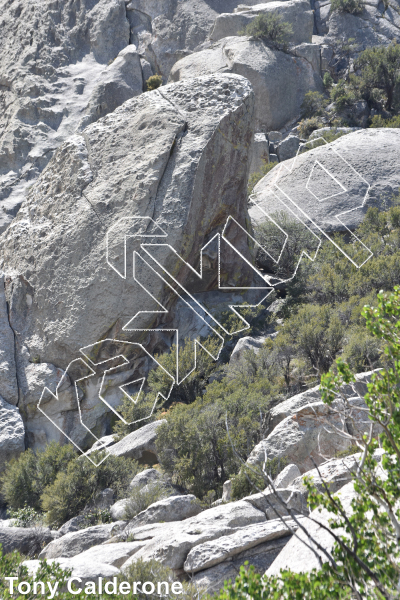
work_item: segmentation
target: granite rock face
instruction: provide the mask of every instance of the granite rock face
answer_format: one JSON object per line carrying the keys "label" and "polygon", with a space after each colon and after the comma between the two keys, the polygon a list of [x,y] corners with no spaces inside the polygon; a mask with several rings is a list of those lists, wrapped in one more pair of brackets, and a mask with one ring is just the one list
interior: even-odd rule
{"label": "granite rock face", "polygon": [[323,91],[323,85],[320,75],[305,58],[269,48],[263,42],[246,37],[226,37],[197,52],[191,54],[175,63],[170,74],[170,81],[179,81],[192,77],[219,72],[237,73],[247,78],[253,86],[255,97],[255,126],[257,132],[267,132],[283,128],[288,123],[299,117],[301,113],[301,107],[305,94],[309,91]]}
{"label": "granite rock face", "polygon": [[18,408],[8,403],[0,396],[0,473],[4,470],[6,463],[12,459],[17,458],[25,449],[25,430],[23,421]]}
{"label": "granite rock face", "polygon": [[4,230],[15,216],[29,188],[47,164],[56,150],[64,140],[74,133],[84,113],[98,81],[104,78],[108,66],[129,43],[129,23],[127,19],[124,0],[75,0],[58,3],[48,0],[38,3],[21,2],[16,4],[1,0],[2,32],[0,43],[0,182],[0,231]]}
{"label": "granite rock face", "polygon": [[[62,145],[30,192],[18,215],[0,239],[0,267],[6,274],[6,294],[10,325],[16,332],[16,362],[21,395],[20,411],[27,424],[29,445],[40,448],[52,439],[61,440],[59,428],[78,444],[89,444],[107,432],[103,414],[121,403],[123,396],[120,385],[146,375],[154,360],[138,348],[139,342],[150,350],[164,351],[172,344],[173,331],[132,335],[121,330],[143,306],[149,311],[160,309],[143,288],[170,308],[178,297],[143,260],[135,272],[138,283],[129,275],[124,279],[124,235],[132,235],[130,250],[138,250],[143,240],[131,231],[132,215],[144,219],[147,241],[168,242],[175,251],[164,246],[156,258],[178,280],[187,283],[188,267],[176,259],[176,253],[196,266],[201,248],[231,215],[246,229],[248,225],[246,202],[247,158],[253,135],[253,94],[249,82],[238,75],[220,74],[174,84],[133,98]],[[122,352],[131,362],[122,371],[112,372],[107,376],[104,398],[108,406],[99,400],[102,374],[81,381],[79,394],[85,428],[79,421],[74,382],[90,374],[90,369],[78,360],[80,349],[105,338],[119,339],[123,338],[119,347],[99,345],[89,357],[94,365],[102,352],[101,363]],[[167,327],[170,317],[150,314],[135,323],[132,328]],[[236,248],[251,259],[245,236],[240,232],[231,239]],[[43,410],[53,423],[35,408],[46,385],[53,395],[58,387],[58,397],[48,395],[43,398]],[[215,258],[200,285],[200,291],[213,283]],[[226,277],[233,269],[237,276],[237,258],[227,253]],[[107,264],[107,230],[112,231]],[[159,240],[159,229],[169,237]],[[249,276],[244,266],[244,281]]]}

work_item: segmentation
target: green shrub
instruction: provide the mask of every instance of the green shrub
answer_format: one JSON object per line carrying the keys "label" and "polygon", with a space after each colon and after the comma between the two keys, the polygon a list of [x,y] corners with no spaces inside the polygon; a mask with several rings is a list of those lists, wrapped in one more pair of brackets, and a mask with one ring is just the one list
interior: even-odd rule
{"label": "green shrub", "polygon": [[388,47],[382,46],[368,48],[360,54],[355,64],[355,68],[361,70],[361,78],[365,94],[368,99],[375,90],[379,90],[384,93],[385,99],[385,106],[387,110],[391,111],[393,106],[398,99],[399,95],[400,63],[400,45],[396,43],[392,42]]}
{"label": "green shrub", "polygon": [[127,505],[126,506],[124,518],[127,520],[133,519],[136,515],[145,510],[152,504],[168,496],[167,488],[164,482],[160,481],[154,481],[140,488],[139,487],[135,487],[129,492]]}
{"label": "green shrub", "polygon": [[[154,559],[149,561],[144,561],[140,558],[124,570],[123,574],[118,576],[118,582],[150,582],[154,584],[156,593],[150,595],[141,591],[140,585],[137,589],[139,593],[128,597],[137,600],[145,600],[156,597],[164,597],[173,600],[199,600],[199,592],[195,584],[188,582],[182,582],[182,593],[176,594],[172,592],[171,584],[179,580],[172,570]],[[157,584],[161,582],[167,582],[171,585],[167,596],[164,585],[160,588],[160,594],[157,593]],[[118,598],[122,598],[127,597],[118,595]]]}
{"label": "green shrub", "polygon": [[321,128],[323,124],[316,115],[310,118],[304,119],[299,123],[298,130],[299,136],[303,139],[307,139],[314,130]]}
{"label": "green shrub", "polygon": [[156,74],[148,78],[146,82],[146,91],[151,91],[156,89],[162,86],[162,78],[160,75]]}
{"label": "green shrub", "polygon": [[372,117],[370,128],[383,128],[381,127],[389,128],[400,128],[400,114],[390,118],[384,118],[380,115],[376,115]]}
{"label": "green shrub", "polygon": [[[46,487],[41,497],[42,508],[45,513],[48,524],[54,527],[59,527],[68,520],[77,515],[92,503],[99,492],[106,488],[112,488],[117,498],[125,495],[132,477],[138,473],[141,469],[135,460],[114,456],[110,456],[97,467],[84,457],[71,461],[66,471],[59,472],[53,484]],[[97,458],[101,459],[100,452]]]}
{"label": "green shrub", "polygon": [[259,267],[279,278],[286,279],[293,277],[302,252],[305,251],[313,257],[320,243],[318,238],[300,222],[294,219],[285,211],[278,211],[271,214],[271,218],[257,224],[254,228],[254,236],[257,241],[265,250],[259,249],[257,256],[257,263]]}
{"label": "green shrub", "polygon": [[310,91],[306,93],[301,106],[302,114],[304,118],[308,118],[323,115],[325,109],[329,101],[325,97],[324,95],[316,91]]}
{"label": "green shrub", "polygon": [[357,87],[357,80],[353,76],[348,83],[347,81],[341,80],[335,85],[331,89],[330,93],[331,99],[335,104],[336,110],[342,111],[352,106],[356,101],[360,99],[360,94]]}
{"label": "green shrub", "polygon": [[331,10],[340,12],[344,13],[345,12],[355,15],[361,14],[363,11],[366,3],[362,0],[331,0]]}
{"label": "green shrub", "polygon": [[277,49],[286,50],[288,47],[289,38],[293,33],[293,27],[288,23],[283,21],[281,16],[271,12],[266,14],[260,14],[248,24],[243,32],[239,32],[243,35],[249,36],[263,41],[273,48]]}
{"label": "green shrub", "polygon": [[[311,481],[306,482],[309,508],[329,511],[332,517],[328,525],[335,539],[332,550],[327,550],[324,563],[307,573],[297,573],[283,569],[278,576],[267,577],[256,574],[253,568],[242,567],[235,583],[227,583],[218,596],[219,600],[273,599],[278,600],[300,599],[309,600],[392,599],[398,598],[400,553],[398,541],[398,532],[400,527],[398,506],[400,479],[400,349],[398,333],[400,326],[400,288],[396,287],[393,293],[379,293],[377,307],[366,306],[363,313],[368,332],[385,345],[385,353],[390,365],[372,376],[365,399],[371,421],[380,426],[379,440],[366,435],[358,441],[363,449],[363,459],[353,477],[355,496],[351,503],[351,511],[344,507],[338,495],[332,496],[327,490],[320,494]],[[356,383],[355,375],[344,361],[338,360],[333,371],[323,377],[321,388],[323,402],[329,406],[341,394],[342,386]],[[374,456],[379,447],[384,451],[381,462]],[[307,541],[309,545],[315,542],[312,535]]]}
{"label": "green shrub", "polygon": [[278,163],[270,162],[265,162],[263,166],[260,169],[260,170],[251,174],[248,181],[247,191],[249,196],[252,194],[254,188],[260,180],[270,172]]}
{"label": "green shrub", "polygon": [[44,451],[40,451],[35,454],[31,448],[9,463],[1,478],[1,492],[11,509],[22,509],[26,506],[34,508],[38,512],[41,508],[41,496],[45,488],[53,483],[58,473],[67,469],[69,463],[76,457],[76,453],[71,445],[61,446],[53,442],[48,445]]}
{"label": "green shrub", "polygon": [[[262,468],[258,465],[243,465],[239,472],[231,477],[232,485],[232,500],[239,500],[249,495],[257,493],[265,489],[268,483]],[[265,470],[272,479],[275,479],[280,472],[284,469],[288,462],[286,458],[282,457],[283,458],[275,458],[268,460],[265,466]]]}
{"label": "green shrub", "polygon": [[324,87],[328,90],[331,88],[334,82],[332,77],[330,73],[329,72],[325,72],[323,77],[323,81]]}
{"label": "green shrub", "polygon": [[191,491],[199,498],[203,498],[210,490],[215,490],[220,497],[223,483],[239,470],[236,452],[246,459],[255,445],[262,438],[266,424],[274,371],[270,352],[267,348],[257,355],[252,352],[248,364],[243,358],[243,364],[227,375],[221,382],[215,381],[208,385],[204,396],[189,405],[177,404],[165,415],[168,421],[159,427],[157,437],[157,452],[161,467],[175,482]]}
{"label": "green shrub", "polygon": [[42,523],[43,515],[35,510],[35,509],[26,505],[24,507],[16,510],[8,510],[10,518],[15,519],[14,527],[33,527]]}

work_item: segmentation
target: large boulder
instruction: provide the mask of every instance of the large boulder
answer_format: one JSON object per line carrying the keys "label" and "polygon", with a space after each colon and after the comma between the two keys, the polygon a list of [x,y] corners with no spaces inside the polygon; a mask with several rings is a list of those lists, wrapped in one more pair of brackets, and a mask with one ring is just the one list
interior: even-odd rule
{"label": "large boulder", "polygon": [[[307,224],[312,222],[316,240],[324,237],[324,232],[354,230],[362,221],[369,207],[374,206],[383,209],[391,204],[400,187],[400,160],[398,152],[398,146],[400,139],[400,129],[377,128],[355,131],[344,136],[331,143],[325,144],[300,154],[294,159],[281,163],[267,174],[254,188],[253,195],[254,204],[249,211],[254,223],[265,218],[265,215],[281,210],[290,211],[291,217]],[[354,256],[350,257],[360,266],[371,254],[354,239]]]}
{"label": "large boulder", "polygon": [[261,3],[251,7],[244,5],[238,10],[232,13],[226,13],[219,15],[216,19],[209,37],[210,41],[217,41],[223,38],[239,35],[258,15],[271,13],[279,15],[284,22],[289,23],[292,27],[293,32],[288,41],[293,45],[312,42],[313,29],[314,25],[314,17],[308,0],[287,0],[283,1],[274,1],[263,4]]}
{"label": "large boulder", "polygon": [[241,531],[195,546],[189,553],[184,564],[184,570],[190,574],[209,568],[227,560],[242,552],[262,543],[290,535],[290,532],[297,529],[294,522],[289,520],[284,524],[280,519],[276,519],[263,523],[252,525]]}
{"label": "large boulder", "polygon": [[[81,2],[61,3],[56,8],[52,0],[45,0],[39,4],[21,3],[17,6],[5,0],[1,0],[2,32],[0,43],[0,104],[2,108],[0,115],[0,232],[4,230],[15,216],[29,188],[44,168],[60,144],[76,130],[84,114],[98,82],[104,78],[108,66],[129,43],[129,25],[126,15],[124,0],[85,0]],[[123,94],[113,94],[113,102],[106,101],[110,110],[126,98]],[[99,116],[108,108],[102,99]]]}
{"label": "large boulder", "polygon": [[7,462],[18,457],[25,449],[25,431],[23,422],[18,407],[8,404],[0,395],[0,473],[6,466]]}
{"label": "large boulder", "polygon": [[[241,0],[221,0],[209,2],[208,0],[185,0],[185,2],[177,2],[173,0],[128,0],[126,7],[131,32],[130,37],[131,43],[137,44],[139,53],[150,63],[154,73],[160,73],[166,82],[172,67],[176,61],[191,53],[206,40],[213,26],[215,20],[219,14],[232,11],[241,4]],[[247,0],[246,5],[253,5],[258,4],[260,0]]]}
{"label": "large boulder", "polygon": [[[309,519],[305,518],[302,524],[307,533],[300,529],[297,533],[298,537],[292,537],[291,539],[268,569],[266,573],[267,576],[279,576],[281,569],[289,569],[294,573],[309,572],[315,568],[319,568],[319,562],[314,552],[317,553],[323,562],[327,562],[327,556],[317,546],[312,540],[314,539],[325,550],[330,553],[335,542],[331,534],[320,525],[327,527],[329,524],[329,519],[336,518],[325,509],[318,508],[311,512]],[[341,500],[343,507],[347,514],[351,514],[351,502],[356,496],[354,489],[353,483],[348,483],[339,491],[337,495]],[[343,532],[337,528],[334,535],[341,535]],[[314,551],[307,547],[302,540],[311,545]]]}
{"label": "large boulder", "polygon": [[194,495],[182,495],[178,496],[172,496],[154,503],[135,517],[128,523],[131,528],[143,525],[162,522],[181,521],[199,514],[203,510],[199,501]]}
{"label": "large boulder", "polygon": [[148,542],[143,541],[136,541],[132,542],[120,542],[94,546],[76,556],[77,562],[80,558],[84,562],[90,562],[106,564],[119,568],[132,556]]}
{"label": "large boulder", "polygon": [[227,72],[240,74],[250,81],[254,90],[256,102],[255,127],[258,132],[266,132],[283,128],[287,124],[300,116],[302,103],[305,95],[308,91],[323,91],[323,84],[319,73],[315,72],[310,62],[303,57],[290,55],[284,52],[269,48],[263,42],[246,37],[228,37],[212,44],[207,48],[192,54],[178,61],[173,67],[170,74],[170,81],[181,81],[188,78],[218,72]]}
{"label": "large boulder", "polygon": [[289,462],[297,465],[301,473],[312,469],[326,460],[335,457],[337,453],[347,450],[352,445],[346,426],[342,421],[341,415],[334,409],[321,402],[317,402],[305,406],[292,415],[283,420],[269,435],[266,439],[258,443],[248,457],[249,464],[263,464],[265,459],[284,458]]}
{"label": "large boulder", "polygon": [[[155,363],[152,355],[169,348],[175,336],[171,313],[159,310],[155,297],[171,308],[179,296],[139,257],[134,280],[129,262],[133,250],[140,250],[142,232],[131,228],[143,222],[148,240],[166,243],[155,257],[179,281],[187,280],[188,266],[177,259],[176,252],[195,267],[199,260],[200,250],[231,215],[245,230],[248,224],[246,187],[249,149],[253,135],[253,95],[249,81],[237,75],[219,74],[173,84],[128,100],[111,114],[88,126],[83,133],[72,137],[59,149],[35,185],[11,226],[0,238],[0,267],[6,274],[6,297],[9,304],[9,323],[18,330],[17,363],[21,414],[26,421],[29,445],[40,448],[53,439],[60,441],[65,433],[76,444],[87,447],[109,430],[109,416],[127,395],[121,386],[144,377]],[[244,274],[243,286],[253,279],[244,260],[242,271],[238,270],[237,254],[226,252],[225,272],[228,280],[232,272]],[[241,229],[230,240],[238,251],[251,258],[246,236]],[[203,281],[193,281],[199,292],[216,283],[213,262]],[[127,358],[122,371],[114,366],[103,378],[112,358],[122,354]],[[127,267],[124,273],[124,235],[131,236]],[[151,331],[138,334],[122,331],[135,314],[137,318],[130,328]],[[99,342],[92,351],[83,349],[105,338],[122,342]],[[92,366],[80,359],[80,349],[87,354]],[[109,245],[107,254],[106,236],[111,227]],[[41,398],[40,412],[36,407]],[[41,400],[44,387],[48,389]]]}
{"label": "large boulder", "polygon": [[147,464],[158,462],[156,452],[156,444],[157,430],[159,426],[167,421],[164,419],[150,423],[127,435],[119,442],[109,447],[108,448],[109,453],[114,456],[120,456],[138,459]]}
{"label": "large boulder", "polygon": [[239,339],[234,348],[231,355],[230,360],[230,365],[237,364],[244,355],[245,355],[246,351],[250,350],[256,353],[261,349],[263,345],[267,338],[267,336],[262,336],[254,337],[250,336],[246,336]]}
{"label": "large boulder", "polygon": [[57,538],[58,533],[47,528],[41,527],[24,528],[11,526],[12,527],[4,527],[0,528],[0,543],[3,553],[6,554],[17,551],[24,555],[31,556],[38,554],[43,548]]}
{"label": "large boulder", "polygon": [[123,521],[114,523],[94,526],[65,534],[49,543],[40,553],[39,558],[45,558],[72,557],[77,555],[94,546],[102,543],[109,539],[113,535],[113,531],[118,530],[119,526],[124,525]]}
{"label": "large boulder", "polygon": [[[182,569],[188,554],[192,548],[202,543],[233,533],[241,528],[245,528],[255,523],[260,523],[266,520],[265,514],[247,501],[242,500],[236,502],[211,508],[195,516],[180,522],[142,526],[148,528],[156,527],[156,530],[145,531],[146,536],[153,536],[149,543],[137,552],[125,565],[126,567],[132,561],[134,562],[140,558],[146,561],[154,559],[171,568],[177,570]],[[138,540],[137,535],[143,528],[138,528],[139,532],[128,524],[122,535],[131,539]]]}

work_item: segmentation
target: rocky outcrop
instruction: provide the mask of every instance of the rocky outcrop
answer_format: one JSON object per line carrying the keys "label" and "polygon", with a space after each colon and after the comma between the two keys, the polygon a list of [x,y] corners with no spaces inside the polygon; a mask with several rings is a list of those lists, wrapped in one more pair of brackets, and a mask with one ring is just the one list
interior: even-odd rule
{"label": "rocky outcrop", "polygon": [[[253,136],[253,97],[250,84],[241,76],[222,74],[174,84],[127,101],[110,115],[87,127],[82,135],[73,136],[57,152],[29,196],[11,226],[0,239],[0,268],[6,272],[6,295],[9,306],[9,322],[17,333],[17,372],[21,396],[20,409],[27,426],[29,445],[39,448],[52,439],[61,440],[64,432],[78,445],[88,445],[106,433],[107,421],[105,414],[120,404],[124,394],[119,386],[144,376],[153,364],[152,349],[165,350],[172,342],[174,332],[138,334],[122,332],[123,328],[138,311],[160,309],[143,287],[170,307],[177,297],[143,261],[135,273],[143,288],[130,276],[124,279],[124,233],[130,236],[132,215],[146,219],[147,234],[160,235],[160,229],[152,229],[154,219],[160,224],[165,239],[183,259],[196,264],[202,246],[231,214],[246,229],[246,189],[248,152]],[[122,337],[120,347],[99,344],[90,356],[94,365],[100,352],[106,361],[121,353],[129,358],[123,372],[110,372],[105,380],[104,403],[99,398],[103,373],[86,379],[92,372],[78,358],[80,349],[107,337],[115,339]],[[186,279],[188,268],[177,260],[175,253],[163,247],[162,264],[178,281]],[[159,314],[148,313],[137,325],[138,329],[168,327],[169,315]],[[250,258],[246,236],[232,240],[236,247]],[[74,383],[78,379],[83,422],[79,421]],[[115,232],[110,242],[109,265],[106,259],[106,233],[112,226]],[[51,422],[36,407],[45,385],[56,397],[46,394],[40,406]],[[228,277],[231,268],[237,273],[237,261],[232,254],[225,266]],[[137,237],[130,242],[137,251],[143,240]],[[211,285],[215,273],[211,269],[210,278],[200,285]],[[148,355],[138,347],[139,341],[147,347]]]}
{"label": "rocky outcrop", "polygon": [[[88,582],[93,582],[98,586],[100,577],[104,581],[110,581],[120,573],[120,569],[110,564],[95,562],[89,557],[88,559],[81,559],[81,555],[70,558],[65,558],[49,559],[48,563],[52,564],[57,563],[61,569],[71,571],[71,578],[77,578],[74,582],[73,589],[77,590]],[[35,576],[40,566],[41,560],[28,560],[21,563],[27,568],[30,575]]]}
{"label": "rocky outcrop", "polygon": [[314,17],[308,0],[287,0],[283,1],[274,1],[263,4],[263,2],[251,7],[244,5],[234,12],[226,13],[219,15],[216,19],[210,34],[209,39],[214,42],[227,37],[240,35],[247,25],[253,21],[258,15],[271,13],[279,15],[283,21],[291,25],[293,32],[288,39],[288,42],[293,45],[298,45],[304,43],[311,43],[314,25]]}
{"label": "rocky outcrop", "polygon": [[274,486],[277,488],[286,488],[290,486],[293,487],[292,482],[296,480],[296,478],[300,476],[300,471],[296,464],[289,464],[279,473],[274,482]]}
{"label": "rocky outcrop", "polygon": [[146,464],[157,462],[156,447],[157,428],[167,421],[163,419],[148,424],[126,436],[119,442],[109,447],[108,448],[109,453],[114,456],[120,456],[132,458],[139,460],[143,459]]}
{"label": "rocky outcrop", "polygon": [[[44,168],[60,144],[76,130],[90,102],[95,114],[96,93],[92,95],[99,81],[107,81],[107,67],[129,43],[129,24],[127,19],[124,0],[82,0],[56,5],[50,0],[45,0],[39,4],[20,3],[16,5],[5,0],[1,0],[2,32],[0,43],[0,207],[0,232],[4,230],[15,216],[28,189]],[[102,99],[97,92],[99,115],[107,109],[104,94]],[[117,102],[126,99],[123,94],[113,94],[113,100]],[[108,99],[108,107],[111,111],[116,105]]]}
{"label": "rocky outcrop", "polygon": [[154,503],[145,510],[141,512],[129,522],[129,526],[133,528],[144,525],[163,522],[181,521],[199,514],[203,510],[199,501],[194,495],[179,495],[177,496],[171,496]]}
{"label": "rocky outcrop", "polygon": [[266,132],[283,128],[287,124],[300,116],[302,103],[305,95],[308,91],[323,91],[323,84],[319,73],[315,72],[310,62],[303,57],[291,55],[281,51],[271,49],[262,42],[246,37],[227,37],[212,44],[207,48],[192,54],[178,61],[173,67],[170,74],[170,81],[181,81],[188,78],[218,72],[227,72],[240,74],[250,81],[254,89],[256,106],[255,119],[256,131]]}
{"label": "rocky outcrop", "polygon": [[0,394],[7,403],[14,405],[18,405],[18,387],[16,374],[15,351],[15,344],[14,333],[9,323],[8,310],[5,296],[4,285],[4,277],[0,272]]}
{"label": "rocky outcrop", "polygon": [[22,555],[33,556],[39,553],[43,548],[58,536],[57,532],[52,531],[47,528],[41,527],[37,527],[27,528],[11,526],[12,527],[4,527],[0,528],[0,544],[4,554],[8,554],[14,551],[19,551]]}
{"label": "rocky outcrop", "polygon": [[[130,37],[131,43],[136,44],[140,53],[150,64],[154,73],[160,73],[166,82],[171,69],[177,60],[195,51],[197,47],[205,41],[211,30],[215,20],[219,14],[232,11],[240,4],[242,0],[221,0],[217,2],[209,2],[205,0],[188,0],[178,3],[171,0],[131,0],[126,4],[127,15],[130,25]],[[260,0],[249,0],[246,4],[251,6],[258,4]]]}
{"label": "rocky outcrop", "polygon": [[48,559],[62,557],[72,557],[77,555],[92,547],[102,543],[109,539],[114,533],[118,531],[121,525],[125,525],[124,521],[109,524],[90,527],[66,534],[61,537],[50,542],[40,553],[39,558],[44,558]]}
{"label": "rocky outcrop", "polygon": [[245,355],[246,351],[250,350],[256,353],[261,349],[263,345],[267,338],[266,336],[250,337],[252,336],[246,336],[239,339],[234,348],[231,354],[230,365],[237,364],[244,355]]}
{"label": "rocky outcrop", "polygon": [[334,457],[339,452],[347,450],[351,445],[351,440],[348,436],[348,431],[340,416],[335,409],[330,408],[321,402],[317,402],[301,408],[294,414],[283,420],[269,435],[266,439],[257,444],[249,456],[248,460],[249,464],[263,464],[266,459],[285,458],[288,462],[296,464],[302,473],[311,469],[328,459]]}
{"label": "rocky outcrop", "polygon": [[[330,533],[321,527],[318,523],[329,526],[329,519],[336,518],[326,510],[317,508],[310,513],[310,519],[306,518],[302,523],[308,534],[299,529],[296,537],[292,537],[288,543],[268,569],[266,573],[267,576],[278,575],[282,569],[289,569],[294,573],[309,572],[315,568],[319,568],[319,563],[313,551],[305,546],[302,540],[304,540],[313,547],[314,551],[318,554],[324,563],[327,559],[326,555],[308,538],[308,535],[315,540],[328,552],[332,550],[334,543],[334,539]],[[339,491],[337,495],[341,500],[343,507],[347,514],[351,514],[351,501],[355,498],[355,493],[353,483],[348,483]],[[335,529],[335,535],[340,535],[343,533],[340,529]],[[316,522],[310,521],[311,517]]]}
{"label": "rocky outcrop", "polygon": [[[381,208],[390,205],[400,186],[398,143],[400,139],[400,130],[387,128],[360,130],[348,134],[329,144],[325,144],[301,154],[295,159],[281,163],[266,175],[256,186],[253,191],[255,204],[250,210],[251,217],[256,221],[261,217],[258,206],[267,214],[281,210],[291,210],[292,218],[298,218],[307,224],[313,222],[316,235],[322,239],[324,232],[343,231],[347,228],[353,230],[360,224],[370,206]],[[355,264],[360,264],[370,256],[366,249],[355,243],[354,248],[360,253]]]}
{"label": "rocky outcrop", "polygon": [[25,429],[18,407],[8,404],[0,395],[0,473],[3,471],[8,461],[17,458],[25,449]]}

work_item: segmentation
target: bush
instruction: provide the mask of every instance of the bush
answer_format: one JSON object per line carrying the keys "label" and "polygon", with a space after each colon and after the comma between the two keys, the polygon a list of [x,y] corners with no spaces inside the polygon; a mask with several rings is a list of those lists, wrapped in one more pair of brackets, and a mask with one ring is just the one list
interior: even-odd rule
{"label": "bush", "polygon": [[[267,485],[267,481],[262,469],[259,465],[251,465],[251,468],[247,465],[243,465],[238,474],[234,475],[231,479],[232,483],[232,500],[239,500],[249,495],[257,493],[265,489]],[[276,478],[278,474],[282,471],[287,464],[288,460],[284,457],[282,458],[276,458],[269,460],[265,466],[265,470],[272,479]]]}
{"label": "bush", "polygon": [[369,98],[375,90],[381,90],[385,96],[385,106],[387,110],[391,110],[399,95],[398,90],[398,86],[400,75],[400,45],[396,43],[392,43],[385,47],[383,46],[368,48],[360,54],[355,64],[355,68],[361,70],[361,77],[365,95]]}
{"label": "bush", "polygon": [[293,27],[288,23],[283,21],[281,16],[280,16],[275,13],[269,13],[265,14],[260,14],[247,25],[245,29],[241,34],[255,38],[263,41],[273,48],[277,49],[286,50],[288,47],[288,42],[290,37],[293,33]]}
{"label": "bush", "polygon": [[151,91],[156,89],[162,86],[162,78],[160,75],[156,74],[148,78],[146,82],[146,91]]}
{"label": "bush", "polygon": [[15,519],[14,527],[33,527],[37,525],[41,524],[43,518],[42,514],[37,512],[34,508],[25,505],[24,507],[16,510],[8,510],[10,518]]}
{"label": "bush", "polygon": [[332,87],[333,83],[333,79],[330,73],[329,72],[325,72],[323,77],[323,81],[324,87],[328,90]]}
{"label": "bush", "polygon": [[[117,498],[125,495],[132,477],[141,470],[136,460],[111,455],[97,467],[84,457],[71,461],[66,471],[59,472],[53,484],[46,487],[41,497],[42,508],[45,513],[48,524],[53,527],[59,527],[68,520],[77,515],[92,503],[98,493],[107,488],[112,488]],[[101,459],[100,452],[98,458]]]}
{"label": "bush", "polygon": [[307,252],[313,258],[320,242],[316,236],[300,222],[290,217],[288,213],[284,211],[279,211],[271,214],[271,218],[262,222],[255,226],[254,231],[255,239],[265,250],[259,249],[257,256],[257,263],[259,267],[281,279],[288,279],[294,276],[298,263],[303,252]]}
{"label": "bush", "polygon": [[[229,371],[222,382],[215,381],[207,386],[204,396],[189,405],[177,404],[166,414],[167,422],[159,427],[157,437],[157,452],[161,467],[174,481],[201,499],[212,489],[220,496],[223,483],[238,471],[240,467],[234,448],[245,460],[257,442],[262,439],[265,430],[274,371],[273,360],[270,350],[267,348],[257,355],[250,351],[249,357],[252,362],[243,359],[243,365],[236,367],[234,372]],[[229,433],[225,424],[228,423]]]}
{"label": "bush", "polygon": [[391,118],[384,118],[380,115],[376,115],[372,117],[370,128],[399,128],[400,126],[400,115],[397,115]]}
{"label": "bush", "polygon": [[305,119],[299,122],[298,130],[299,136],[303,139],[307,139],[313,131],[322,127],[323,123],[319,120],[317,116]]}
{"label": "bush", "polygon": [[[356,599],[394,599],[399,597],[400,552],[398,542],[400,525],[398,505],[400,481],[400,349],[398,333],[400,326],[400,288],[396,287],[393,293],[382,293],[378,295],[378,308],[366,306],[363,312],[369,334],[385,345],[385,353],[390,365],[372,376],[365,399],[371,421],[380,427],[379,441],[368,434],[357,440],[357,444],[364,453],[356,473],[352,474],[356,496],[351,503],[351,511],[344,507],[337,495],[332,496],[327,488],[320,494],[311,481],[305,481],[308,491],[308,505],[311,510],[324,509],[330,512],[332,516],[328,526],[335,540],[332,550],[326,549],[323,564],[307,573],[296,573],[283,569],[278,576],[267,577],[255,574],[254,569],[241,568],[239,576],[234,584],[228,583],[218,596],[219,600],[269,599],[284,600],[299,598],[306,600]],[[356,379],[348,364],[339,359],[334,369],[323,378],[321,388],[323,402],[329,406],[338,398],[343,398],[343,385],[354,385]],[[380,462],[374,457],[378,448],[384,452]],[[304,542],[316,546],[312,533]]]}
{"label": "bush", "polygon": [[[176,594],[171,591],[171,584],[177,580],[176,576],[170,568],[163,565],[154,559],[145,562],[141,558],[134,562],[126,569],[124,569],[124,573],[118,576],[118,582],[150,582],[154,584],[156,593],[150,595],[141,591],[141,587],[138,587],[139,593],[134,596],[135,600],[145,600],[156,597],[164,597],[173,600],[199,600],[199,592],[194,584],[187,582],[182,582],[182,593]],[[170,586],[169,592],[167,596],[163,585],[161,588],[158,595],[157,584],[161,582],[168,582]]]}
{"label": "bush", "polygon": [[361,14],[363,11],[366,3],[362,0],[331,0],[331,10],[333,11],[335,10],[342,13],[346,12],[354,15]]}
{"label": "bush", "polygon": [[251,174],[248,181],[247,191],[249,196],[252,194],[254,188],[260,180],[268,174],[278,163],[270,162],[266,162],[260,169],[260,170]]}
{"label": "bush", "polygon": [[323,114],[328,102],[324,95],[316,91],[310,91],[306,93],[301,106],[302,114],[304,118],[308,118],[316,116],[320,116]]}
{"label": "bush", "polygon": [[37,511],[41,511],[41,496],[45,488],[53,483],[58,473],[67,469],[69,463],[76,457],[76,453],[71,445],[61,446],[52,441],[45,450],[36,454],[30,449],[25,452],[8,464],[1,478],[1,493],[4,497],[9,507],[15,510],[30,507]]}
{"label": "bush", "polygon": [[133,519],[136,515],[145,510],[152,504],[168,496],[167,488],[164,482],[160,481],[154,481],[140,488],[135,486],[130,492],[128,496],[128,501],[126,506],[124,519],[128,520]]}

